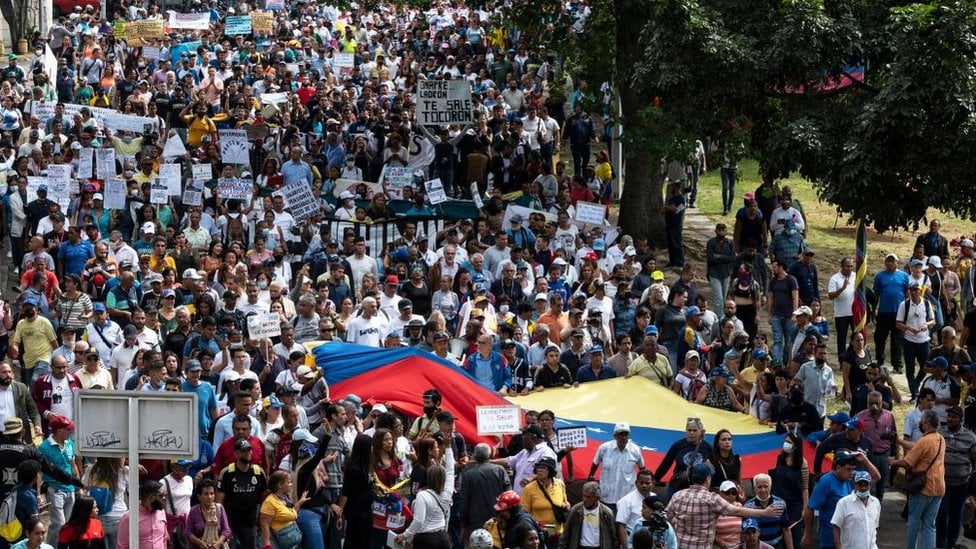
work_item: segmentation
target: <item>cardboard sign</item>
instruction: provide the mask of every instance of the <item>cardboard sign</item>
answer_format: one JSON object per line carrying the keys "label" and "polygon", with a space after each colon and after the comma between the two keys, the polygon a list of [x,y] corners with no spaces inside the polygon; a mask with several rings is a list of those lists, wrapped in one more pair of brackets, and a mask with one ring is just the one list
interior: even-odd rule
{"label": "cardboard sign", "polygon": [[161,39],[165,36],[164,21],[161,19],[143,19],[125,23],[124,30],[126,38],[130,46],[138,47],[146,44],[156,39]]}
{"label": "cardboard sign", "polygon": [[219,178],[217,191],[220,198],[224,200],[236,199],[245,200],[252,196],[252,187],[253,183],[250,179],[230,178]]}
{"label": "cardboard sign", "polygon": [[230,16],[225,18],[225,35],[244,35],[252,33],[252,21],[251,16],[247,15],[248,16]]}
{"label": "cardboard sign", "polygon": [[281,321],[280,316],[276,313],[261,313],[247,317],[248,338],[252,339],[267,339],[279,336],[281,335]]}
{"label": "cardboard sign", "polygon": [[186,13],[170,12],[169,25],[171,29],[209,30],[210,26],[210,12],[190,13]]}
{"label": "cardboard sign", "polygon": [[264,93],[260,95],[260,102],[263,104],[275,105],[287,102],[289,93],[285,92],[277,92],[275,93]]}
{"label": "cardboard sign", "polygon": [[426,182],[425,185],[429,201],[432,205],[436,205],[445,202],[449,200],[439,178],[434,179]]}
{"label": "cardboard sign", "polygon": [[484,203],[482,198],[479,193],[478,182],[472,182],[470,186],[472,199],[476,206],[479,210],[484,207]]}
{"label": "cardboard sign", "polygon": [[169,190],[166,184],[163,183],[158,179],[151,184],[150,201],[151,204],[167,204],[169,195],[168,192]]}
{"label": "cardboard sign", "polygon": [[218,137],[221,153],[221,160],[226,163],[233,164],[248,164],[250,160],[249,157],[249,145],[246,130],[226,129],[218,130]]}
{"label": "cardboard sign", "polygon": [[100,148],[95,150],[95,156],[97,167],[97,179],[105,180],[116,177],[117,174],[115,160],[115,149],[110,149]]}
{"label": "cardboard sign", "polygon": [[182,202],[184,206],[202,206],[203,198],[203,186],[190,183],[187,186],[182,195]]}
{"label": "cardboard sign", "polygon": [[605,207],[601,204],[584,202],[577,202],[575,213],[576,211],[575,219],[580,222],[587,224],[598,225],[603,225],[606,211]]}
{"label": "cardboard sign", "polygon": [[199,164],[193,165],[192,170],[192,178],[195,180],[209,180],[213,179],[212,165],[208,163],[203,164]]}
{"label": "cardboard sign", "polygon": [[343,179],[341,178],[336,180],[333,194],[337,197],[344,191],[348,190],[355,194],[357,185],[364,184],[370,192],[374,194],[382,191],[382,187],[378,183],[348,179]]}
{"label": "cardboard sign", "polygon": [[384,171],[380,182],[386,189],[392,199],[403,199],[403,187],[413,184],[413,169],[406,167],[387,167]]}
{"label": "cardboard sign", "polygon": [[573,426],[569,427],[561,427],[557,429],[558,448],[565,448],[570,447],[577,448],[585,448],[587,445],[587,432],[585,427],[581,426]]}
{"label": "cardboard sign", "polygon": [[66,189],[72,179],[71,173],[72,167],[70,164],[50,164],[47,168],[47,176],[52,182],[52,186],[56,182],[63,181]]}
{"label": "cardboard sign", "polygon": [[125,181],[115,178],[111,178],[104,181],[104,208],[112,210],[121,210],[126,208],[126,193],[127,187]]}
{"label": "cardboard sign", "polygon": [[253,123],[245,125],[244,128],[248,139],[253,141],[265,139],[269,134],[270,130],[268,124],[259,124]]}
{"label": "cardboard sign", "polygon": [[273,29],[274,15],[273,13],[262,11],[256,11],[251,13],[252,27],[254,32],[266,32],[270,33]]}
{"label": "cardboard sign", "polygon": [[465,80],[419,80],[417,84],[417,122],[422,125],[442,125],[453,124],[468,125],[474,123],[470,84]]}
{"label": "cardboard sign", "polygon": [[516,405],[498,405],[494,406],[476,406],[476,414],[477,430],[479,435],[507,434],[511,434],[520,432],[522,427],[522,419],[521,408]]}
{"label": "cardboard sign", "polygon": [[282,187],[281,192],[283,197],[290,212],[297,223],[310,218],[321,211],[321,207],[315,198],[310,185],[304,181],[298,181]]}
{"label": "cardboard sign", "polygon": [[182,192],[182,182],[181,165],[177,163],[168,163],[166,164],[161,164],[159,170],[159,179],[168,188],[168,196],[180,196]]}

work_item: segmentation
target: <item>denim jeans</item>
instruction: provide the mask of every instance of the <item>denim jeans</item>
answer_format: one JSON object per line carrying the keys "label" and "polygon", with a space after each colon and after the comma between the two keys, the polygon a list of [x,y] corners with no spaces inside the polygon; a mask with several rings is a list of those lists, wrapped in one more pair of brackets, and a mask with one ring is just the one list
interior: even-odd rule
{"label": "denim jeans", "polygon": [[872,485],[871,492],[879,501],[883,501],[886,486],[890,477],[890,465],[888,461],[889,453],[886,452],[882,453],[873,453],[869,459],[878,470],[880,475],[880,480]]}
{"label": "denim jeans", "polygon": [[117,549],[118,543],[118,535],[121,515],[115,517],[99,516],[99,519],[102,524],[105,535],[105,541],[106,549]]}
{"label": "denim jeans", "polygon": [[942,497],[938,496],[930,496],[919,494],[910,494],[908,500],[909,512],[907,530],[907,549],[932,549],[936,547],[936,535],[935,524]]}
{"label": "denim jeans", "polygon": [[712,294],[712,300],[713,310],[720,319],[724,314],[724,305],[725,297],[728,291],[730,280],[729,278],[710,277],[708,279]]}
{"label": "denim jeans", "polygon": [[[925,362],[927,361],[930,351],[930,344],[928,341],[924,343],[915,343],[905,340],[903,343],[903,349],[906,369],[905,371],[909,386],[912,398],[917,398],[920,385],[923,379],[925,372]],[[916,363],[919,367],[916,373]]]}
{"label": "denim jeans", "polygon": [[967,496],[967,484],[947,485],[945,494],[942,499],[936,520],[936,547],[952,548],[958,542]]}
{"label": "denim jeans", "polygon": [[770,319],[771,329],[773,338],[772,359],[773,364],[781,364],[785,366],[789,364],[792,342],[796,335],[797,329],[790,316],[772,315]]}
{"label": "denim jeans", "polygon": [[49,509],[49,527],[47,537],[47,543],[57,547],[57,540],[60,529],[66,522],[71,514],[75,499],[75,492],[71,492],[59,490],[52,487],[48,487],[47,492],[47,499],[50,504]]}
{"label": "denim jeans", "polygon": [[[325,549],[325,545],[323,535],[323,516],[321,508],[315,508],[309,509],[303,508],[298,511],[297,523],[302,533],[302,537],[305,549]],[[325,513],[330,512],[326,508]]]}
{"label": "denim jeans", "polygon": [[252,521],[252,525],[230,525],[234,540],[237,549],[254,549],[259,546],[257,538],[258,530],[256,526],[254,526]]}
{"label": "denim jeans", "polygon": [[722,193],[723,213],[726,213],[732,210],[733,203],[735,196],[736,170],[735,168],[726,168],[722,167],[720,171],[722,186]]}

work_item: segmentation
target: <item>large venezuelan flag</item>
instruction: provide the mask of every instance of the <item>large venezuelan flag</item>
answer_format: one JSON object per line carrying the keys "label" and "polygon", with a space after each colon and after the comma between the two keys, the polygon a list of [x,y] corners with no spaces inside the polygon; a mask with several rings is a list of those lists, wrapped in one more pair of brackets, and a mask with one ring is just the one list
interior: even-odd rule
{"label": "large venezuelan flag", "polygon": [[458,418],[456,426],[468,441],[484,441],[494,445],[496,440],[477,436],[475,406],[516,403],[526,410],[553,410],[557,416],[557,427],[582,426],[587,428],[589,445],[574,452],[574,478],[585,478],[597,446],[611,439],[615,422],[628,422],[631,427],[631,439],[642,448],[646,466],[652,470],[660,463],[671,444],[684,437],[684,426],[689,417],[701,418],[711,441],[714,433],[723,428],[732,431],[734,451],[742,456],[743,466],[742,477],[748,478],[773,468],[784,438],[769,428],[760,425],[750,416],[717,410],[686,401],[672,392],[641,377],[627,379],[619,378],[586,384],[570,389],[554,389],[505,399],[481,387],[462,369],[429,353],[414,349],[380,349],[344,343],[329,343],[313,348],[317,367],[323,367],[333,400],[337,400],[350,393],[374,402],[391,403],[399,410],[415,417],[422,412],[422,393],[433,386],[443,394],[443,408],[453,411]]}

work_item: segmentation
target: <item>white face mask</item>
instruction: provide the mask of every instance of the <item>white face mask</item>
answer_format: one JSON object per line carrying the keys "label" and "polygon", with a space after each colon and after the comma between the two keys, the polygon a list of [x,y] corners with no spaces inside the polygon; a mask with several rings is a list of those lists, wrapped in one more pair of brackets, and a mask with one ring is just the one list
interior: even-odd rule
{"label": "white face mask", "polygon": [[765,496],[760,496],[757,492],[756,497],[760,502],[765,502],[769,500],[770,498],[770,494],[766,494]]}
{"label": "white face mask", "polygon": [[855,492],[858,498],[864,500],[862,499],[867,499],[870,495],[870,489],[862,491],[860,490],[856,490]]}
{"label": "white face mask", "polygon": [[794,445],[790,442],[786,441],[788,442],[784,442],[782,448],[785,453],[790,454],[792,453],[794,449]]}
{"label": "white face mask", "polygon": [[509,312],[509,305],[501,305],[499,306],[499,310],[501,313],[505,313]]}

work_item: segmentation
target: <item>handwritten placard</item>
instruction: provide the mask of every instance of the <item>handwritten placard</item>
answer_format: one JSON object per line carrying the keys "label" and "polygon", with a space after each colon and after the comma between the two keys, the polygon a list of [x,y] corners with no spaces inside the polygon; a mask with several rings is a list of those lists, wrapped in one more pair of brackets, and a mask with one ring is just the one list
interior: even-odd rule
{"label": "handwritten placard", "polygon": [[382,182],[391,198],[394,199],[403,199],[403,187],[413,184],[413,169],[406,167],[386,167],[383,174],[384,177]]}
{"label": "handwritten placard", "polygon": [[261,313],[247,317],[248,338],[253,339],[267,339],[281,335],[281,321],[280,316],[276,313]]}
{"label": "handwritten placard", "polygon": [[605,206],[596,203],[582,202],[578,202],[576,206],[576,214],[575,219],[582,223],[596,225],[603,225],[606,211]]}
{"label": "handwritten placard", "polygon": [[92,177],[93,169],[93,149],[90,147],[86,147],[78,150],[78,177],[87,179]]}
{"label": "handwritten placard", "polygon": [[97,167],[97,178],[103,180],[115,177],[117,174],[116,166],[115,149],[110,149],[100,148],[95,150],[95,156]]}
{"label": "handwritten placard", "polygon": [[477,430],[479,435],[506,434],[511,434],[520,432],[522,425],[522,419],[521,408],[516,405],[499,405],[495,406],[476,406],[476,414]]}
{"label": "handwritten placard", "polygon": [[152,184],[150,190],[150,203],[159,205],[168,203],[168,187],[157,178]]}
{"label": "handwritten placard", "polygon": [[340,72],[345,73],[350,73],[354,67],[355,63],[355,54],[351,53],[339,53],[334,56],[334,64],[336,68],[340,69]]}
{"label": "handwritten placard", "polygon": [[248,179],[232,178],[218,178],[218,194],[222,199],[227,200],[234,199],[245,200],[252,195],[252,181]]}
{"label": "handwritten placard", "polygon": [[126,184],[123,180],[115,178],[111,178],[105,181],[104,188],[104,205],[106,209],[115,210],[123,210],[126,206],[126,194],[127,188]]}
{"label": "handwritten placard", "polygon": [[557,431],[557,443],[560,448],[585,448],[587,445],[587,432],[585,427],[581,426],[572,426],[568,427],[560,427]]}
{"label": "handwritten placard", "polygon": [[159,173],[159,179],[167,188],[168,196],[180,196],[182,192],[182,187],[181,183],[182,178],[181,165],[177,163],[160,164]]}
{"label": "handwritten placard", "polygon": [[213,174],[212,165],[208,163],[203,164],[197,164],[192,167],[192,178],[195,180],[210,180],[213,178]]}
{"label": "handwritten placard", "polygon": [[420,125],[458,124],[465,125],[473,123],[473,111],[470,84],[465,80],[449,80],[432,79],[417,81],[417,120]]}
{"label": "handwritten placard", "polygon": [[160,48],[152,46],[144,46],[142,49],[142,56],[148,59],[152,59],[156,60],[160,59]]}
{"label": "handwritten placard", "polygon": [[281,191],[289,210],[296,222],[300,222],[310,218],[321,211],[321,207],[315,197],[309,184],[305,180],[300,180],[292,183],[283,187]]}
{"label": "handwritten placard", "polygon": [[[70,182],[72,181],[71,172],[72,167],[68,164],[50,164],[47,168],[47,176],[51,181],[53,187],[64,188],[70,195]],[[60,192],[52,189],[52,192]],[[60,185],[62,181],[64,185]]]}
{"label": "handwritten placard", "polygon": [[259,11],[251,12],[252,26],[254,32],[271,32],[273,28],[274,15],[270,12]]}
{"label": "handwritten placard", "polygon": [[440,179],[436,178],[426,182],[425,185],[429,200],[432,205],[436,205],[447,201],[448,199]]}
{"label": "handwritten placard", "polygon": [[235,164],[248,164],[250,160],[249,155],[249,146],[246,130],[226,129],[218,130],[218,135],[221,153],[221,160],[226,163]]}
{"label": "handwritten placard", "polygon": [[175,29],[209,30],[210,26],[210,12],[187,13],[170,12],[169,27]]}
{"label": "handwritten placard", "polygon": [[284,9],[284,0],[266,0],[265,5],[265,9],[273,11],[279,11]]}
{"label": "handwritten placard", "polygon": [[203,186],[199,185],[194,182],[187,185],[187,186],[182,195],[182,202],[184,206],[202,206]]}

